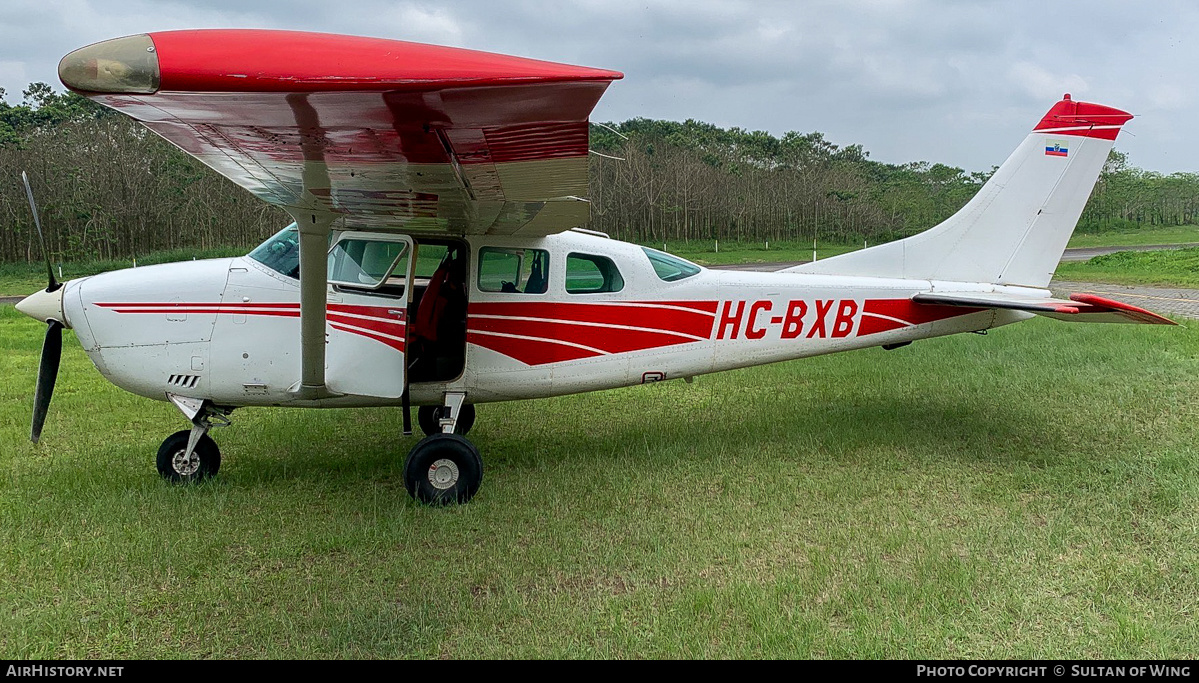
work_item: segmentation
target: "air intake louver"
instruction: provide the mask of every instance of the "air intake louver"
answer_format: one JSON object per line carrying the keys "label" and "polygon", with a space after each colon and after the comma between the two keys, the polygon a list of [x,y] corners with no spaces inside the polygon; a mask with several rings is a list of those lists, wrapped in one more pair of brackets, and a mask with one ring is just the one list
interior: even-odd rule
{"label": "air intake louver", "polygon": [[187,388],[194,388],[200,379],[200,375],[172,374],[168,380],[168,384],[178,387]]}

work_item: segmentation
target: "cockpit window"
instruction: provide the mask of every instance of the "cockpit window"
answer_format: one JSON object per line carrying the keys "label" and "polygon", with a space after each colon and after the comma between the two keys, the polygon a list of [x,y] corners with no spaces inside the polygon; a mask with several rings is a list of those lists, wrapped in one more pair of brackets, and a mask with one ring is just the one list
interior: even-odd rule
{"label": "cockpit window", "polygon": [[658,277],[663,281],[671,282],[683,279],[699,273],[701,268],[693,263],[667,253],[649,248],[642,247],[648,257]]}
{"label": "cockpit window", "polygon": [[299,267],[299,234],[296,224],[292,223],[251,251],[248,256],[269,268],[287,277],[298,279]]}

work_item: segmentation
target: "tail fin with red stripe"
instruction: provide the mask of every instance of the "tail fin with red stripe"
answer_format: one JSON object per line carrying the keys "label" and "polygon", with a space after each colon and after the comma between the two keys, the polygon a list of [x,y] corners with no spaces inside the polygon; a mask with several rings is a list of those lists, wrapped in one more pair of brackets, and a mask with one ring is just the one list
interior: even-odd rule
{"label": "tail fin with red stripe", "polygon": [[1043,287],[1048,284],[1122,125],[1133,117],[1129,113],[1103,105],[1074,101],[1068,94],[1049,111],[1015,151],[961,210],[934,228],[908,238],[793,268],[797,272],[973,282]]}

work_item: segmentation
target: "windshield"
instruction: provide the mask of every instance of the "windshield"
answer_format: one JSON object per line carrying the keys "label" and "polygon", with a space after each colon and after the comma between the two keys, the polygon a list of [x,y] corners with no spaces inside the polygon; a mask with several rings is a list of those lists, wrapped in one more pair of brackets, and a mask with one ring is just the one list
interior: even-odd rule
{"label": "windshield", "polygon": [[671,282],[683,279],[694,275],[700,272],[700,267],[683,259],[664,252],[649,248],[643,247],[643,250],[649,258],[658,277],[664,281]]}
{"label": "windshield", "polygon": [[299,236],[296,224],[292,223],[261,244],[248,254],[249,257],[285,276],[298,279],[299,267]]}

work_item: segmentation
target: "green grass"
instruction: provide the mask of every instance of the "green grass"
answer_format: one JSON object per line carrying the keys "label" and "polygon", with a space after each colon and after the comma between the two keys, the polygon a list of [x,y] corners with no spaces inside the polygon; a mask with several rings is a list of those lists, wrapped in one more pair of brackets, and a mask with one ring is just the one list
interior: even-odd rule
{"label": "green grass", "polygon": [[[667,250],[702,265],[717,265],[743,263],[791,262],[812,260],[811,241],[792,241],[770,242],[768,248],[766,242],[720,242],[718,253],[713,240],[666,242]],[[1164,228],[1149,228],[1126,232],[1110,232],[1093,234],[1075,233],[1068,244],[1069,248],[1082,247],[1160,245],[1199,243],[1199,226],[1179,226]],[[863,243],[843,244],[818,242],[818,258],[826,258],[863,248]],[[661,250],[664,245],[646,243],[647,245]]]}
{"label": "green grass", "polygon": [[[0,263],[0,296],[23,296],[46,286],[45,262],[28,263]],[[249,250],[238,247],[222,247],[211,249],[179,249],[152,253],[138,259],[137,265],[142,266],[196,259],[203,259],[244,255]],[[59,265],[62,269],[61,275],[64,280],[92,275],[103,272],[132,267],[133,261],[90,260],[81,262],[54,263],[54,276],[59,278]]]}
{"label": "green grass", "polygon": [[1071,248],[1082,247],[1165,245],[1199,243],[1199,226],[1189,225],[1157,228],[1147,228],[1124,232],[1084,233],[1075,232],[1068,244]]}
{"label": "green grass", "polygon": [[467,507],[418,508],[403,491],[403,457],[416,440],[399,437],[399,411],[249,409],[235,413],[235,426],[214,433],[226,456],[220,477],[197,487],[173,487],[159,480],[151,461],[159,441],[185,424],[173,407],[126,394],[100,378],[68,331],[59,385],[40,447],[27,443],[28,415],[43,326],[2,306],[0,317],[0,597],[0,658],[663,657],[1192,658],[1199,656],[1199,329],[1071,325],[1040,319],[991,333],[925,341],[892,353],[874,349],[631,389],[536,401],[481,406],[472,439],[482,451],[487,472],[481,493]]}
{"label": "green grass", "polygon": [[[705,241],[689,241],[667,242],[665,246],[669,252],[705,266],[715,265],[810,261],[812,257],[812,249],[811,242],[731,242],[721,241],[717,252],[717,245],[713,240]],[[863,244],[849,245],[851,244],[818,243],[817,257],[821,259],[860,249]],[[664,244],[646,244],[645,245],[662,251]]]}
{"label": "green grass", "polygon": [[1124,251],[1098,256],[1083,262],[1065,262],[1059,265],[1054,277],[1064,280],[1068,280],[1189,287],[1199,287],[1199,247],[1141,252]]}

